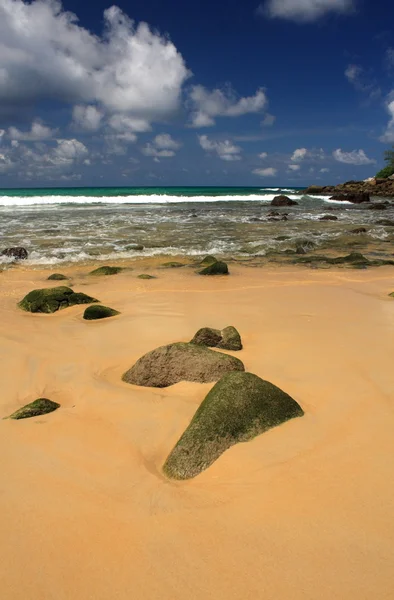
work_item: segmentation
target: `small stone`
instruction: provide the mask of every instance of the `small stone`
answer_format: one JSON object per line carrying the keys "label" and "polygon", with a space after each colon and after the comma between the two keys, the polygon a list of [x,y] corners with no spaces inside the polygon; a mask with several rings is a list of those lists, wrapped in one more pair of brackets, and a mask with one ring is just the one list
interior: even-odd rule
{"label": "small stone", "polygon": [[138,275],[138,278],[144,280],[156,279],[156,277],[152,275],[146,274],[142,274]]}
{"label": "small stone", "polygon": [[112,317],[120,314],[119,312],[111,308],[102,305],[98,305],[90,306],[85,310],[83,317],[86,320],[97,320]]}
{"label": "small stone", "polygon": [[54,273],[48,277],[48,280],[56,280],[54,281],[66,280],[69,278],[64,275],[59,273]]}
{"label": "small stone", "polygon": [[45,398],[40,398],[23,407],[12,414],[7,418],[15,420],[19,420],[27,418],[30,418],[50,413],[57,410],[61,405]]}
{"label": "small stone", "polygon": [[89,273],[89,275],[97,276],[101,276],[114,275],[120,273],[123,269],[120,267],[107,266],[103,266],[96,269]]}

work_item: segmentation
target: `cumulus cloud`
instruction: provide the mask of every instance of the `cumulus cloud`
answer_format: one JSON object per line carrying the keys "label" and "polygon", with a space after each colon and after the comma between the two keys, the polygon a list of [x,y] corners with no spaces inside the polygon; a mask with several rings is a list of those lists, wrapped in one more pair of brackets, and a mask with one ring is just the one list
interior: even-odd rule
{"label": "cumulus cloud", "polygon": [[154,159],[165,158],[170,158],[175,156],[177,150],[181,147],[181,143],[173,139],[169,134],[164,133],[156,136],[152,142],[147,144],[142,150],[144,155],[154,157]]}
{"label": "cumulus cloud", "polygon": [[324,168],[320,169],[321,174],[322,173],[326,173],[330,172],[330,169],[328,168]]}
{"label": "cumulus cloud", "polygon": [[394,100],[393,100],[387,104],[387,110],[390,116],[390,119],[384,133],[380,138],[380,141],[387,143],[393,143],[394,141]]}
{"label": "cumulus cloud", "polygon": [[[21,0],[0,0],[0,100],[4,106],[30,106],[43,99],[52,99],[77,105],[96,104],[112,113],[126,113],[134,118],[150,122],[167,118],[179,109],[182,86],[190,74],[181,55],[169,39],[150,29],[146,23],[136,24],[115,5],[104,12],[104,31],[102,36],[96,36],[77,24],[77,18],[73,13],[65,12],[59,0],[34,0],[28,3]],[[98,116],[90,112],[90,124],[97,123]],[[77,109],[77,117],[83,118],[83,112]]]}
{"label": "cumulus cloud", "polygon": [[48,127],[42,124],[40,121],[37,120],[32,123],[30,130],[26,132],[20,130],[15,127],[10,127],[8,130],[8,135],[12,140],[23,141],[40,141],[44,140],[49,139],[54,135],[55,131]]}
{"label": "cumulus cloud", "polygon": [[217,154],[220,159],[227,161],[232,161],[241,160],[241,148],[233,144],[230,140],[218,141],[211,140],[205,135],[198,136],[200,146],[207,152],[212,152]]}
{"label": "cumulus cloud", "polygon": [[263,152],[259,154],[259,158],[264,159],[266,159],[268,157],[268,153],[267,152]]}
{"label": "cumulus cloud", "polygon": [[276,120],[276,118],[274,115],[267,113],[264,118],[261,122],[261,125],[264,127],[268,127],[273,126]]}
{"label": "cumulus cloud", "polygon": [[103,116],[103,112],[99,110],[96,106],[92,105],[82,106],[84,105],[76,105],[73,109],[73,124],[78,127],[87,131],[96,131],[100,128]]}
{"label": "cumulus cloud", "polygon": [[288,166],[289,169],[295,172],[299,170],[300,170],[301,166],[296,164],[292,164]]}
{"label": "cumulus cloud", "polygon": [[352,12],[355,8],[355,0],[268,0],[258,6],[258,13],[271,18],[280,18],[302,23],[306,23],[315,21],[324,17],[330,13],[344,14]]}
{"label": "cumulus cloud", "polygon": [[296,162],[304,160],[307,154],[307,149],[305,148],[299,148],[294,151],[292,156],[291,159],[292,161]]}
{"label": "cumulus cloud", "polygon": [[267,98],[264,90],[260,89],[252,96],[239,98],[230,86],[223,90],[217,89],[210,91],[203,86],[199,85],[192,87],[189,93],[189,97],[187,103],[191,110],[191,122],[190,126],[196,128],[214,126],[216,117],[237,117],[245,114],[261,112],[267,105]]}
{"label": "cumulus cloud", "polygon": [[340,149],[338,149],[333,152],[333,156],[336,161],[347,164],[358,166],[377,163],[376,161],[367,157],[363,149],[355,150],[349,152],[345,152]]}
{"label": "cumulus cloud", "polygon": [[252,172],[257,175],[261,177],[272,177],[276,175],[277,173],[277,169],[271,167],[269,168],[254,169]]}
{"label": "cumulus cloud", "polygon": [[47,155],[47,160],[54,165],[59,166],[70,166],[74,163],[88,154],[88,150],[84,144],[76,139],[61,139],[57,141],[57,147],[52,152]]}

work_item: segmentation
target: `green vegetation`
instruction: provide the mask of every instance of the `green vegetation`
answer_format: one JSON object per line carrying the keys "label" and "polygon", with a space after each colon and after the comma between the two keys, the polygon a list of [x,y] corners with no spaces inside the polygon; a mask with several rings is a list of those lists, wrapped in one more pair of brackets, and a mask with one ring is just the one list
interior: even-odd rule
{"label": "green vegetation", "polygon": [[196,476],[215,462],[223,452],[235,444],[248,441],[270,429],[279,425],[292,418],[303,416],[304,412],[297,402],[276,386],[250,373],[233,372],[224,375],[208,394],[196,412],[190,424],[181,437],[164,464],[163,471],[168,477],[180,480],[189,479]]}
{"label": "green vegetation", "polygon": [[34,313],[53,313],[59,310],[75,305],[96,303],[99,301],[83,293],[75,293],[70,287],[63,286],[53,288],[37,289],[30,292],[19,302],[18,306],[23,310]]}
{"label": "green vegetation", "polygon": [[6,418],[17,420],[34,417],[42,415],[47,414],[54,411],[60,407],[60,404],[52,401],[45,398],[40,398],[23,407],[12,414]]}
{"label": "green vegetation", "polygon": [[376,174],[376,178],[387,178],[393,175],[394,175],[394,147],[393,145],[392,149],[385,151],[384,155],[384,159],[387,164],[386,165],[383,169]]}
{"label": "green vegetation", "polygon": [[84,313],[83,318],[86,320],[95,320],[102,319],[114,316],[121,314],[112,308],[101,305],[92,305],[87,308]]}

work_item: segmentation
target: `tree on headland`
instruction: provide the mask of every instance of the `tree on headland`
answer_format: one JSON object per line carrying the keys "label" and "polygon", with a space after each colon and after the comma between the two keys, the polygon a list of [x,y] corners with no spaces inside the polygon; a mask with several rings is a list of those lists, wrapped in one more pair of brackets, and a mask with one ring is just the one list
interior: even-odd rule
{"label": "tree on headland", "polygon": [[387,178],[394,174],[394,147],[393,145],[392,149],[385,151],[384,155],[384,159],[387,164],[386,165],[383,169],[376,174],[377,179],[378,178]]}

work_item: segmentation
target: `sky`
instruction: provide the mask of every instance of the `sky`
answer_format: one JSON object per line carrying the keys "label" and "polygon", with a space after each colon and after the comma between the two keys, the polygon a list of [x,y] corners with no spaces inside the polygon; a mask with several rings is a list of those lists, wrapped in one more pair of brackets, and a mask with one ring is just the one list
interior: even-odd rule
{"label": "sky", "polygon": [[95,186],[295,186],[331,184],[373,176],[384,165],[383,154],[394,142],[394,0],[261,0],[201,0],[192,4],[181,0],[136,0],[132,1],[78,0],[0,0],[0,187]]}

